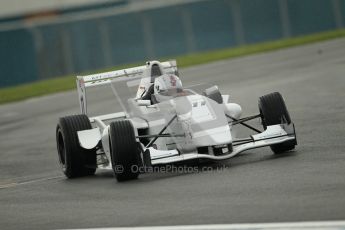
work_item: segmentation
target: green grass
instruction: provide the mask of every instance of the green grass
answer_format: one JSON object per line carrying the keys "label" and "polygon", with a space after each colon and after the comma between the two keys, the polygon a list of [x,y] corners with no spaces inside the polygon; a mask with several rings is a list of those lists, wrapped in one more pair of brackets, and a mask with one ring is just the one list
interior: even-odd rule
{"label": "green grass", "polygon": [[[180,67],[186,67],[226,59],[262,52],[266,52],[283,48],[301,45],[315,42],[337,38],[341,37],[345,37],[345,29],[304,36],[256,44],[218,50],[203,52],[175,57],[165,58],[162,59],[177,59],[178,65]],[[27,98],[65,91],[75,88],[75,76],[63,76],[65,77],[60,77],[12,87],[0,89],[0,104],[22,100]],[[116,67],[93,72],[101,72],[108,71],[130,67],[137,65],[140,65],[140,62],[135,64],[116,66]]]}

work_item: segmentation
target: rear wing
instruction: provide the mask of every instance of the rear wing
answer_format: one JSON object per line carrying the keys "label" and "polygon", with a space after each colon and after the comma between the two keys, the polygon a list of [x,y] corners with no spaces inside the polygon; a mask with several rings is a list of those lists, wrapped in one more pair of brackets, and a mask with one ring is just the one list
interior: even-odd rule
{"label": "rear wing", "polygon": [[[125,69],[114,71],[95,74],[83,76],[78,76],[76,81],[77,85],[78,97],[80,105],[81,113],[83,114],[87,114],[87,101],[86,94],[87,88],[92,87],[105,85],[110,84],[112,80],[122,77],[126,78],[143,77],[146,69],[150,67],[150,62],[147,62],[146,65]],[[178,75],[178,72],[176,60],[173,60],[160,63],[163,68],[164,73],[169,74],[174,74]]]}

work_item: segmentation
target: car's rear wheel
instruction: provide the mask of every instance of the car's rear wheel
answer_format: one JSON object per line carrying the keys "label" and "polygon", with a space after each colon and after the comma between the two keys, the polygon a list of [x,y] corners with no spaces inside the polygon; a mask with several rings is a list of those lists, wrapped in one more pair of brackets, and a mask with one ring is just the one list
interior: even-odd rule
{"label": "car's rear wheel", "polygon": [[137,144],[135,136],[134,128],[132,124],[129,120],[122,120],[110,123],[110,136],[111,156],[111,160],[114,172],[116,178],[119,182],[128,180],[137,179],[139,174],[140,158],[140,151]]}
{"label": "car's rear wheel", "polygon": [[[261,116],[264,129],[268,126],[273,125],[285,123],[289,124],[291,123],[291,119],[283,98],[279,92],[275,92],[270,94],[265,95],[259,98],[259,108]],[[278,154],[286,152],[295,148],[296,143],[297,144],[296,140],[292,140],[278,144],[272,145],[270,146],[272,150],[275,154]]]}
{"label": "car's rear wheel", "polygon": [[80,146],[77,134],[78,131],[86,130],[92,128],[89,120],[86,115],[74,115],[60,118],[56,130],[56,137],[57,149],[59,158],[59,162],[62,168],[64,174],[69,178],[79,177],[84,176],[93,175],[96,170],[96,149],[88,150],[84,149]]}

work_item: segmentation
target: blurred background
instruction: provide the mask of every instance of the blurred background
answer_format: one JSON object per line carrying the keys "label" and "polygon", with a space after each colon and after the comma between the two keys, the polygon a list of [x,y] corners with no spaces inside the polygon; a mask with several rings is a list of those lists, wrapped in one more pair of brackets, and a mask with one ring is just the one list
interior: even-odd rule
{"label": "blurred background", "polygon": [[211,50],[270,41],[343,28],[345,24],[345,0],[24,0],[0,0],[0,88],[61,76],[102,69],[123,64],[141,62],[151,59],[163,58]]}

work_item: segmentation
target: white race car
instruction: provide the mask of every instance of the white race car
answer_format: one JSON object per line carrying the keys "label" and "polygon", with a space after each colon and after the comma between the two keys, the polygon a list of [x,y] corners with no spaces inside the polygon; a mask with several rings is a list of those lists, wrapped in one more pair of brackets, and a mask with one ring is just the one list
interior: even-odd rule
{"label": "white race car", "polygon": [[[242,109],[238,104],[229,102],[229,95],[222,95],[219,91],[217,86],[208,87],[199,93],[192,87],[183,87],[178,75],[176,61],[159,62],[150,60],[146,65],[117,71],[77,77],[77,84],[80,106],[82,114],[64,117],[60,118],[56,130],[56,137],[59,160],[65,175],[69,178],[94,174],[97,168],[106,168],[113,169],[118,182],[137,178],[140,172],[137,168],[198,159],[206,159],[216,161],[228,159],[246,150],[266,146],[270,146],[274,153],[278,154],[293,150],[297,143],[294,125],[292,122],[281,94],[277,92],[266,95],[259,98],[259,114],[241,118]],[[122,112],[90,117],[88,117],[86,92],[88,87],[110,86],[121,107]],[[235,125],[242,125],[257,133],[244,138],[238,138],[234,130]],[[261,119],[264,130],[263,132],[245,122],[257,118]],[[123,96],[131,88],[135,88],[137,95]]]}

